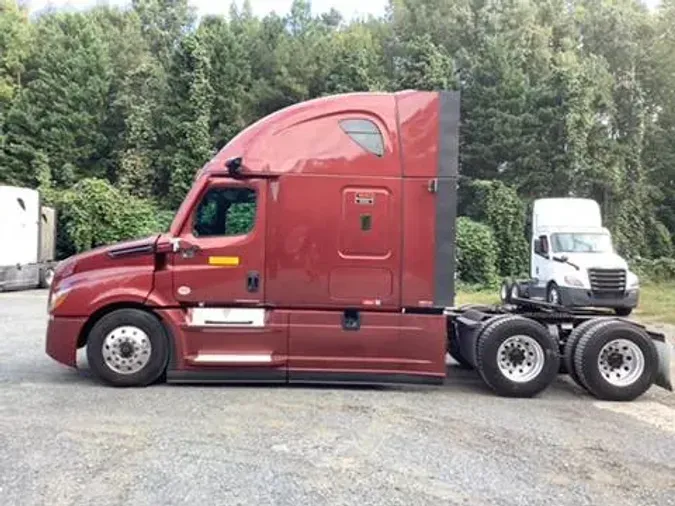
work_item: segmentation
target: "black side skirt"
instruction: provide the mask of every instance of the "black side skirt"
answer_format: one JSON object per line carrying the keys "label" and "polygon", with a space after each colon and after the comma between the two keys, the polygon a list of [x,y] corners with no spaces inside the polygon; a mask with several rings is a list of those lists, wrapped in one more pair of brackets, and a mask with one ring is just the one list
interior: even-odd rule
{"label": "black side skirt", "polygon": [[194,370],[171,370],[167,371],[167,383],[287,383],[287,371],[283,369],[257,368],[229,368],[227,369],[217,368],[212,369]]}
{"label": "black side skirt", "polygon": [[401,384],[441,385],[444,381],[444,376],[436,376],[400,374],[352,373],[330,372],[298,372],[288,373],[284,370],[276,369],[250,368],[222,369],[218,369],[193,371],[175,370],[167,372],[167,383],[201,383],[246,384],[269,383],[314,384],[380,385]]}
{"label": "black side skirt", "polygon": [[289,373],[289,380],[290,384],[297,383],[330,384],[372,385],[404,384],[421,384],[438,385],[444,383],[444,377],[422,375],[400,374],[352,373],[310,372],[294,373]]}

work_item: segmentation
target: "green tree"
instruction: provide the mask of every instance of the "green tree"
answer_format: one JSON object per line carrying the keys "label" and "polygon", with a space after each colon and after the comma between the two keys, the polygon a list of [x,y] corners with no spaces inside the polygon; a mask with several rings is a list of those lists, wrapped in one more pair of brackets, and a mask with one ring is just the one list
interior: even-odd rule
{"label": "green tree", "polygon": [[173,56],[169,86],[170,99],[166,106],[165,124],[162,141],[168,147],[166,165],[168,172],[166,180],[169,184],[167,193],[169,207],[176,209],[191,186],[197,171],[213,154],[209,126],[211,118],[212,90],[209,81],[209,59],[198,35],[190,35],[182,40]]}
{"label": "green tree", "polygon": [[199,37],[209,62],[208,79],[212,92],[212,102],[209,126],[212,145],[219,149],[248,124],[247,112],[251,106],[250,89],[253,81],[251,63],[242,40],[224,19],[217,17],[210,17],[203,20],[198,31]]}
{"label": "green tree", "polygon": [[[26,11],[17,4],[16,0],[0,0],[0,148],[4,143],[4,133],[6,117],[11,106],[22,83],[22,77],[25,70],[25,62],[29,55],[32,47],[32,31]],[[4,167],[0,166],[0,179],[13,179],[17,175],[9,173]]]}
{"label": "green tree", "polygon": [[35,24],[36,37],[40,42],[26,62],[23,88],[16,102],[7,115],[5,131],[6,137],[0,157],[0,163],[16,174],[21,174],[19,182],[30,185],[35,184],[35,175],[30,170],[35,152],[42,151],[48,156],[54,181],[58,184],[66,185],[71,172],[77,177],[105,174],[105,161],[101,159],[100,153],[106,142],[102,127],[106,116],[107,100],[110,87],[110,61],[107,47],[101,36],[100,27],[86,14],[60,13],[42,18]]}
{"label": "green tree", "polygon": [[109,244],[123,240],[143,237],[161,231],[157,210],[146,201],[134,197],[116,189],[103,179],[88,178],[80,181],[71,189],[61,193],[55,202],[59,218],[59,225],[62,229],[60,245],[62,255],[87,250],[97,246]]}
{"label": "green tree", "polygon": [[469,284],[494,285],[498,279],[497,260],[498,248],[492,232],[489,226],[472,220],[467,217],[459,217],[457,221],[457,269],[460,280]]}

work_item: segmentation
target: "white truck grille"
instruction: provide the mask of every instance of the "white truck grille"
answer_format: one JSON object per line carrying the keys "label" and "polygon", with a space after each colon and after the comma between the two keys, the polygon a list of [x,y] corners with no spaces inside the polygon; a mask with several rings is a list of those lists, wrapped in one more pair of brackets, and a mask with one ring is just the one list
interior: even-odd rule
{"label": "white truck grille", "polygon": [[625,291],[627,274],[625,269],[601,269],[596,268],[592,269],[589,269],[589,274],[591,289],[593,292],[599,295],[610,295],[621,294]]}

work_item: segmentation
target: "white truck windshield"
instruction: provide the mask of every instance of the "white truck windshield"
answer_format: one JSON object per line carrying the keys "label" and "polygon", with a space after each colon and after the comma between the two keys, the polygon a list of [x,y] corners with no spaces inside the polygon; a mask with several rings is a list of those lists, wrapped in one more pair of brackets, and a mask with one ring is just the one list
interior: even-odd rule
{"label": "white truck windshield", "polygon": [[612,252],[612,247],[611,238],[608,234],[594,233],[555,233],[551,235],[553,251],[556,253],[605,253]]}

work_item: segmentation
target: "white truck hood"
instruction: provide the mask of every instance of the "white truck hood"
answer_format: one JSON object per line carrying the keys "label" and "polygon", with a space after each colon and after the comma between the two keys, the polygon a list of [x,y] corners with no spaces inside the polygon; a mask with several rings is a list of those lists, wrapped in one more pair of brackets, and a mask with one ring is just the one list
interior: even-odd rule
{"label": "white truck hood", "polygon": [[570,262],[584,269],[594,268],[615,269],[628,269],[627,262],[620,256],[614,253],[566,253],[564,254]]}

